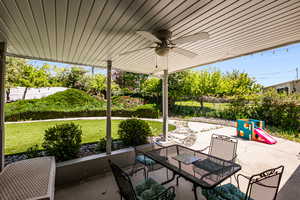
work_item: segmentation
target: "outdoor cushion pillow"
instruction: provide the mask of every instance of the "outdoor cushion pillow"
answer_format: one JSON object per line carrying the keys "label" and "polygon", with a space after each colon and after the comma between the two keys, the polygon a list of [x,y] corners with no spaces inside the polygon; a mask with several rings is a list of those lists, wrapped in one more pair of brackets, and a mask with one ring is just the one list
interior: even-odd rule
{"label": "outdoor cushion pillow", "polygon": [[237,200],[244,200],[246,196],[243,192],[242,192],[236,187],[232,184],[226,184],[209,190],[208,189],[204,189],[202,190],[202,194],[209,200],[214,200],[216,196],[220,197],[224,199]]}
{"label": "outdoor cushion pillow", "polygon": [[157,163],[156,162],[150,158],[144,155],[138,155],[136,158],[137,161],[147,166],[153,165]]}
{"label": "outdoor cushion pillow", "polygon": [[[138,198],[142,200],[149,200],[166,190],[166,188],[162,185],[158,183],[154,180],[150,178],[148,179],[147,179],[141,183],[137,185],[135,189],[137,194]],[[171,194],[170,195],[170,199],[174,199],[175,196]]]}

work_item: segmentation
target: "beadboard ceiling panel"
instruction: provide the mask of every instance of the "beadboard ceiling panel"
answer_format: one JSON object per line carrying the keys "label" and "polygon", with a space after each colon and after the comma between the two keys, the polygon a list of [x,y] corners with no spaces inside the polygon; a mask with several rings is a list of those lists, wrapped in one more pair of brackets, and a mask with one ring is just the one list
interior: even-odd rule
{"label": "beadboard ceiling panel", "polygon": [[[7,40],[7,54],[27,58],[106,68],[105,60],[112,59],[113,68],[127,71],[145,73],[159,73],[166,68],[171,72],[183,70],[258,52],[294,43],[300,42],[300,0],[7,0],[6,0],[0,0],[0,40]],[[171,52],[167,57],[161,58],[156,56],[153,50],[141,51],[124,56],[118,56],[124,52],[146,47],[152,44],[134,32],[141,30],[154,31],[160,29],[167,29],[172,31],[173,39],[203,31],[209,33],[210,39],[201,41],[188,43],[179,46],[199,54],[195,58],[191,59]]]}

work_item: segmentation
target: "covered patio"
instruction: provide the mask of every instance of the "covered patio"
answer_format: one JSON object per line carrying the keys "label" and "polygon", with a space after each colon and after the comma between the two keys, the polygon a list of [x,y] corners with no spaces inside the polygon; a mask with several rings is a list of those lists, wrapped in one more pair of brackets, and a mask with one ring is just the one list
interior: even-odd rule
{"label": "covered patio", "polygon": [[[284,140],[286,139],[276,138],[278,142],[277,144],[272,146],[240,139],[238,145],[238,163],[242,165],[242,169],[239,173],[251,176],[251,175],[284,163],[285,169],[282,179],[278,195],[277,200],[295,200],[299,194],[298,187],[300,183],[300,173],[299,158],[297,156],[300,144],[295,142]],[[107,172],[89,179],[85,179],[81,182],[76,182],[66,186],[58,187],[56,193],[56,198],[60,200],[63,199],[119,199],[119,195],[117,192],[117,186],[114,180],[111,172]],[[201,149],[209,145],[211,134],[220,134],[230,136],[235,136],[235,128],[224,126],[221,128],[207,131],[199,133],[197,140],[190,148]],[[179,187],[176,188],[176,199],[193,199],[192,184],[189,182],[181,178]],[[155,172],[151,172],[151,176],[163,183],[166,178],[165,171],[163,169]],[[198,122],[189,122],[189,127],[195,131],[199,131],[206,125]],[[133,177],[134,183],[140,182],[142,178],[142,174]],[[242,187],[245,191],[247,184],[245,180],[242,184]],[[204,200],[206,199],[200,195],[200,189],[199,192],[199,199]],[[173,185],[176,183],[173,182],[168,185]],[[214,126],[210,124],[205,124],[208,126]],[[228,179],[224,184],[230,182]],[[231,181],[235,184],[235,180]]]}
{"label": "covered patio", "polygon": [[[116,196],[104,196],[113,193],[118,189],[111,183],[111,189],[103,190],[96,190],[108,180],[112,181],[111,176],[100,176],[108,172],[107,158],[113,158],[123,165],[129,164],[126,159],[134,158],[134,149],[126,149],[115,152],[111,152],[111,73],[113,69],[117,69],[132,72],[151,74],[163,78],[163,144],[167,138],[168,130],[168,74],[263,51],[287,45],[300,42],[300,4],[299,0],[238,1],[234,0],[225,1],[207,0],[157,0],[153,1],[141,0],[133,0],[129,1],[113,0],[100,1],[92,0],[27,0],[0,0],[0,124],[0,170],[4,168],[5,129],[4,131],[5,63],[6,56],[14,56],[23,58],[63,63],[82,66],[88,66],[107,69],[107,123],[106,128],[107,136],[106,155],[98,155],[57,164],[57,173],[56,180],[58,186],[75,184],[74,189],[58,190],[56,199],[65,199],[70,193],[74,200],[73,190],[81,191],[86,186],[93,188],[88,183],[80,185],[80,190],[76,190],[76,183],[96,175],[102,177],[94,179],[95,195],[90,199],[114,199]],[[184,189],[187,193],[181,193],[189,195],[189,189]],[[178,195],[178,200],[186,197]],[[251,159],[245,162],[247,167]],[[160,32],[167,33],[162,36]]]}

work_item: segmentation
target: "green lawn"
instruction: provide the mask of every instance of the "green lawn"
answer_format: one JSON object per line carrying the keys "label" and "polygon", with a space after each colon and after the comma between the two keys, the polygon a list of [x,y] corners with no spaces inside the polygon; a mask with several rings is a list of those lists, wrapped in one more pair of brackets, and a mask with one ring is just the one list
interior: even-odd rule
{"label": "green lawn", "polygon": [[[83,143],[86,143],[99,141],[99,139],[105,137],[106,132],[105,129],[105,120],[76,120],[72,121],[68,120],[69,121],[63,121],[41,122],[25,123],[5,124],[6,131],[5,144],[5,154],[12,154],[26,151],[30,146],[37,144],[42,144],[44,130],[54,125],[69,122],[73,122],[80,125],[82,129],[83,133]],[[158,135],[162,133],[162,123],[153,121],[147,121],[151,127],[154,135]],[[119,137],[117,135],[118,125],[122,120],[112,120],[112,136],[115,140]],[[169,130],[174,130],[175,126],[169,124]]]}

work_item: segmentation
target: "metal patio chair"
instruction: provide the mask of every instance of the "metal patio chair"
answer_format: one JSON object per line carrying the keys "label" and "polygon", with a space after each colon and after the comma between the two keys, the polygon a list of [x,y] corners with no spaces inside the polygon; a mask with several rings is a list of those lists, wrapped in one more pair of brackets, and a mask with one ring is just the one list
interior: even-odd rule
{"label": "metal patio chair", "polygon": [[236,154],[238,141],[236,138],[230,137],[223,135],[212,134],[211,139],[210,145],[199,151],[202,152],[203,152],[207,150],[208,148],[208,154],[225,160],[234,162],[235,161],[237,157],[237,152]]}
{"label": "metal patio chair", "polygon": [[121,199],[123,198],[126,200],[173,200],[175,197],[175,188],[172,186],[167,188],[162,185],[158,183],[154,180],[150,178],[145,180],[134,188],[129,175],[125,172],[118,166],[109,160],[109,163],[113,173],[116,182],[118,186]]}
{"label": "metal patio chair", "polygon": [[[240,174],[237,177],[237,187],[230,183],[225,185],[220,186],[210,190],[202,189],[202,194],[209,200],[217,199],[222,200],[230,200],[234,199],[245,200],[275,200],[277,196],[278,191],[284,168],[283,166],[279,166],[279,167],[267,170],[261,173],[254,175],[250,177]],[[246,193],[243,193],[240,188],[240,183],[239,178],[244,177],[248,182]]]}
{"label": "metal patio chair", "polygon": [[[164,168],[163,166],[155,162],[155,161],[148,157],[143,154],[142,151],[147,152],[155,149],[161,147],[161,146],[156,143],[153,142],[149,144],[142,145],[135,147],[135,162],[132,168],[131,176],[132,175],[133,175],[136,170],[140,167],[146,168],[146,176],[148,179],[149,175],[149,172],[155,171],[160,169]],[[166,172],[167,177],[168,179],[168,169]]]}
{"label": "metal patio chair", "polygon": [[[236,138],[234,138],[223,135],[212,134],[211,138],[210,145],[203,149],[198,151],[200,153],[205,151],[208,150],[208,154],[215,157],[220,158],[227,161],[235,162],[237,157],[237,152],[236,154],[238,141]],[[208,158],[207,159],[199,161],[196,162],[193,167],[194,173],[202,174],[207,168],[208,167],[222,168],[226,170],[230,170],[230,168],[224,168],[223,163],[220,163],[219,159]],[[220,172],[224,172],[224,170],[220,170]],[[220,177],[222,176],[218,176],[216,177]],[[230,180],[231,182],[231,177]]]}

